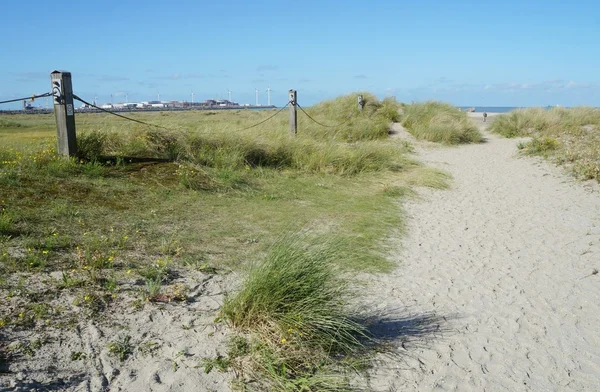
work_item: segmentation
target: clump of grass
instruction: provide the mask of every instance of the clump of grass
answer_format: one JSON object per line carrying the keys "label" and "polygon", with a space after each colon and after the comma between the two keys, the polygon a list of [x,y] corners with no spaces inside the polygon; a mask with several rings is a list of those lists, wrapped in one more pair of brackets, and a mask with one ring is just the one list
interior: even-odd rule
{"label": "clump of grass", "polygon": [[403,106],[402,125],[412,134],[418,139],[420,139],[447,144],[477,143],[482,141],[482,136],[475,125],[469,119],[466,113],[460,111],[455,107],[449,104],[433,101],[412,104]]}
{"label": "clump of grass", "polygon": [[84,160],[91,161],[96,161],[101,157],[105,150],[106,142],[107,138],[107,134],[102,132],[96,131],[92,131],[87,133],[80,133],[77,137],[77,146],[78,154],[79,158]]}
{"label": "clump of grass", "polygon": [[[341,251],[335,243],[307,246],[302,244],[302,236],[287,236],[271,247],[264,261],[252,268],[240,291],[236,295],[227,298],[222,309],[222,315],[239,331],[255,334],[257,341],[251,348],[251,371],[258,372],[267,379],[271,387],[282,391],[282,387],[310,383],[329,378],[331,383],[321,383],[321,390],[335,390],[341,381],[337,378],[328,376],[331,370],[342,366],[340,359],[358,352],[363,346],[363,340],[367,334],[366,328],[355,320],[349,310],[349,302],[353,295],[348,283],[334,266]],[[293,388],[290,390],[314,390]]]}
{"label": "clump of grass", "polygon": [[129,335],[125,335],[125,336],[110,343],[107,346],[109,353],[118,358],[120,362],[124,362],[133,352],[133,347],[130,342],[131,338]]}
{"label": "clump of grass", "polygon": [[551,159],[557,163],[569,166],[575,175],[583,179],[595,179],[600,181],[600,109],[581,107],[575,108],[553,108],[549,110],[537,108],[520,109],[507,114],[497,116],[490,128],[491,131],[507,137],[531,137],[532,141],[521,143],[520,148],[524,153],[541,156]]}
{"label": "clump of grass", "polygon": [[13,235],[15,232],[14,223],[14,219],[12,215],[5,211],[3,206],[0,202],[0,236],[6,236]]}

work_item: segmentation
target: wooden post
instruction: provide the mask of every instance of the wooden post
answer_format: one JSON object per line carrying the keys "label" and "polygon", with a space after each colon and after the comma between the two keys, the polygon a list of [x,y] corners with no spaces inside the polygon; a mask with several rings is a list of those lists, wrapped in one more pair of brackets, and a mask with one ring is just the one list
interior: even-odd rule
{"label": "wooden post", "polygon": [[359,112],[363,110],[364,104],[363,97],[362,95],[358,95],[358,108]]}
{"label": "wooden post", "polygon": [[54,110],[57,127],[58,154],[65,156],[75,156],[77,152],[76,134],[73,97],[71,76],[71,72],[54,70],[51,74],[52,91],[54,96]]}
{"label": "wooden post", "polygon": [[295,137],[297,133],[297,94],[296,90],[289,90],[289,107],[290,129],[290,136]]}

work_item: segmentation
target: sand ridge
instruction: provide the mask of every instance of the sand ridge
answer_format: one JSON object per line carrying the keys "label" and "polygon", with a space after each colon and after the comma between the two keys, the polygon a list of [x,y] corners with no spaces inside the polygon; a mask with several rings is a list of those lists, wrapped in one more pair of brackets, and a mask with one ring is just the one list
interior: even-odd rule
{"label": "sand ridge", "polygon": [[[376,391],[503,391],[600,390],[600,275],[590,275],[594,268],[600,268],[600,193],[591,191],[556,167],[532,158],[518,158],[515,140],[501,138],[484,131],[487,143],[443,148],[417,147],[419,158],[427,164],[450,172],[454,179],[451,189],[441,191],[421,189],[418,198],[404,205],[408,220],[407,234],[401,241],[403,250],[397,255],[398,268],[392,274],[373,277],[371,301],[392,311],[435,314],[438,323],[427,336],[395,342],[402,359],[381,356],[379,365],[370,373],[370,387]],[[487,124],[477,120],[483,130]]]}

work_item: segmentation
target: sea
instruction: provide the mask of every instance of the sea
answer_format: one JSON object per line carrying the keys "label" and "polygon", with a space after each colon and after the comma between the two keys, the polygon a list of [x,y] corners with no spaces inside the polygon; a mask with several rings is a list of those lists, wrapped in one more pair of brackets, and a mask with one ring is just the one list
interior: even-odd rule
{"label": "sea", "polygon": [[460,109],[464,111],[470,109],[474,108],[476,112],[480,113],[484,112],[493,113],[506,113],[517,109],[521,109],[524,107],[488,107],[468,106],[459,106]]}

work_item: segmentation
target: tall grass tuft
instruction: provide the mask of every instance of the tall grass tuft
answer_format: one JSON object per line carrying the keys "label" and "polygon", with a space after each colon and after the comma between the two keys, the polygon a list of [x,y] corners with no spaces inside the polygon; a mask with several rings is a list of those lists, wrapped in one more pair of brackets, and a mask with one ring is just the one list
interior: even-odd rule
{"label": "tall grass tuft", "polygon": [[102,155],[105,151],[106,142],[107,138],[107,134],[97,131],[93,131],[91,132],[79,134],[77,138],[77,142],[78,158],[88,161],[97,161]]}
{"label": "tall grass tuft", "polygon": [[[347,95],[319,103],[307,110],[310,116],[326,125],[340,125],[336,127],[328,127],[312,126],[309,130],[309,135],[314,138],[319,139],[347,141],[376,140],[388,137],[390,123],[399,121],[400,117],[398,104],[393,99],[387,99],[380,101],[372,94],[361,92]],[[358,112],[357,99],[359,94],[363,95],[364,107],[362,112]],[[310,119],[303,119],[303,124],[310,123]],[[301,112],[298,116],[304,116]]]}
{"label": "tall grass tuft", "polygon": [[420,139],[447,144],[477,143],[482,141],[482,136],[475,124],[470,121],[466,113],[460,111],[455,107],[445,103],[433,101],[412,104],[403,106],[402,125],[412,134],[418,139]]}
{"label": "tall grass tuft", "polygon": [[532,108],[517,110],[510,113],[498,116],[492,124],[489,130],[507,137],[530,137],[533,139],[519,146],[524,153],[550,158],[557,163],[569,166],[575,175],[583,179],[595,179],[600,181],[600,109],[585,107],[576,108],[553,108],[549,110],[538,108]]}
{"label": "tall grass tuft", "polygon": [[[340,363],[340,358],[358,352],[367,333],[365,327],[355,321],[349,309],[349,303],[353,296],[348,283],[334,266],[341,251],[335,242],[306,246],[303,236],[287,236],[271,247],[263,261],[251,269],[240,291],[233,296],[227,298],[221,313],[238,331],[255,334],[257,338],[252,350],[251,371],[258,372],[267,377],[271,386],[295,385],[299,382],[308,383],[326,380],[319,390],[338,390],[340,379],[328,376],[328,370]],[[293,388],[290,390],[314,390]],[[278,386],[277,390],[287,390]]]}

